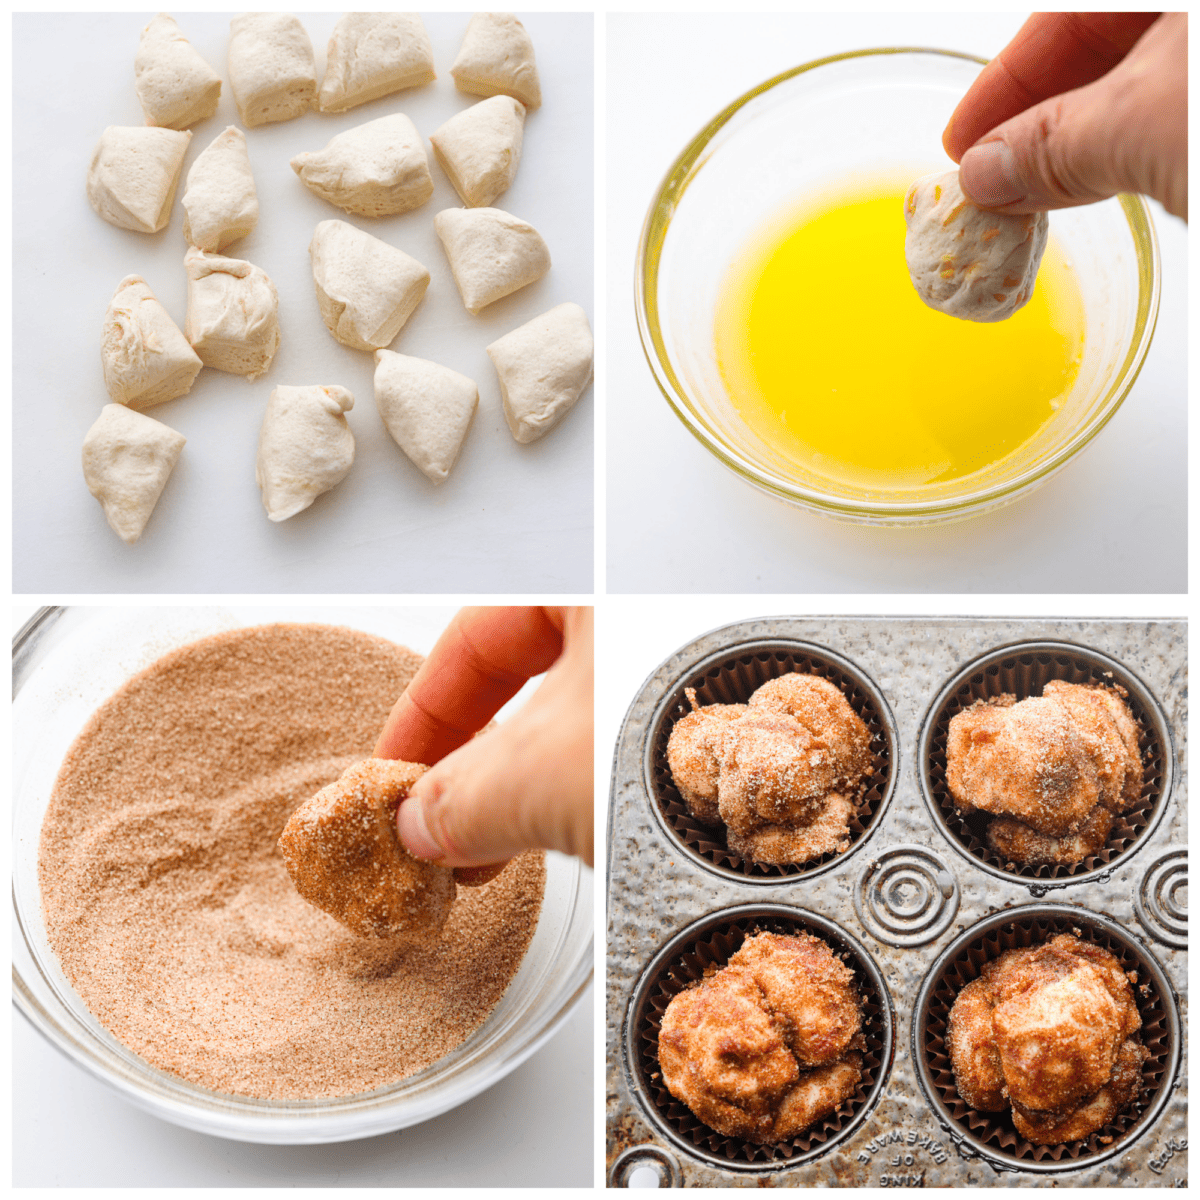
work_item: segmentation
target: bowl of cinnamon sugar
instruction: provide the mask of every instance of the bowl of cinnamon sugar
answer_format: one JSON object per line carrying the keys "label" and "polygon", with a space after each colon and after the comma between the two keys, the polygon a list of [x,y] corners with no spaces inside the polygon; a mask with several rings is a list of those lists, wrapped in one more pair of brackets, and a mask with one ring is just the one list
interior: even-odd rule
{"label": "bowl of cinnamon sugar", "polygon": [[514,1070],[550,1037],[586,990],[593,972],[592,876],[577,860],[538,851],[521,855],[484,888],[461,888],[437,941],[417,946],[356,935],[302,899],[292,887],[276,843],[291,812],[355,761],[368,758],[387,713],[422,659],[395,639],[431,644],[450,614],[432,610],[265,608],[42,609],[14,638],[14,1003],[56,1048],[125,1098],[157,1116],[200,1132],[252,1142],[302,1144],[368,1137],[419,1123],[463,1103]]}

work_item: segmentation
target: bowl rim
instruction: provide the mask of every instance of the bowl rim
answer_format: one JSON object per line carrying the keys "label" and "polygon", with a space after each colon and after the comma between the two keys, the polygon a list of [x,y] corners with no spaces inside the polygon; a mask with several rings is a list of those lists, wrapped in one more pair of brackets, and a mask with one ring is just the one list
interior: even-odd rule
{"label": "bowl rim", "polygon": [[634,273],[635,311],[642,348],[657,385],[673,412],[705,449],[746,482],[786,502],[849,520],[904,524],[971,516],[1003,505],[1049,479],[1079,454],[1115,415],[1139,375],[1155,331],[1161,292],[1161,267],[1158,241],[1148,205],[1142,196],[1123,192],[1117,196],[1133,239],[1138,280],[1134,334],[1120,369],[1092,418],[1050,456],[1012,478],[972,490],[961,496],[929,500],[857,501],[785,480],[728,446],[693,407],[667,352],[656,300],[659,261],[676,207],[708,159],[708,146],[742,108],[774,88],[815,69],[860,58],[905,55],[930,55],[984,65],[990,60],[963,52],[920,46],[868,48],[826,56],[779,73],[748,90],[709,120],[673,161],[654,194],[639,236]]}

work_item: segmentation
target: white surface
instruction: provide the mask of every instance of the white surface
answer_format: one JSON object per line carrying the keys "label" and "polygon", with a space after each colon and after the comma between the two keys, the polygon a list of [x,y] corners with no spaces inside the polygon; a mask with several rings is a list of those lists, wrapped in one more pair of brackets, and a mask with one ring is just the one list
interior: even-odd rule
{"label": "white surface", "polygon": [[[517,181],[496,203],[535,225],[550,247],[554,265],[547,277],[472,317],[463,307],[432,223],[435,213],[461,202],[431,154],[434,198],[414,212],[382,219],[351,217],[308,192],[288,164],[295,153],[323,148],[336,133],[394,111],[408,113],[424,137],[475,100],[454,88],[449,72],[468,17],[442,13],[425,17],[434,47],[437,81],[336,115],[318,113],[246,131],[261,209],[258,228],[224,252],[262,266],[279,290],[282,346],[268,375],[254,382],[205,368],[189,394],[148,411],[190,439],[140,542],[128,548],[111,532],[82,478],[79,449],[106,396],[98,360],[105,306],[125,274],[141,273],[181,327],[186,307],[181,179],[168,228],[152,236],[116,229],[94,214],[83,192],[87,163],[104,126],[144,123],[134,89],[133,62],[141,30],[152,14],[16,16],[14,22],[14,288],[14,425],[14,590],[18,592],[589,592],[592,588],[593,403],[590,389],[565,421],[537,444],[518,446],[507,431],[487,344],[559,302],[576,301],[593,316],[593,23],[591,14],[522,14],[536,49],[545,102],[528,119]],[[443,363],[479,383],[480,407],[449,480],[435,488],[405,456],[384,429],[373,400],[373,356],[338,345],[320,320],[307,248],[319,220],[343,218],[415,256],[434,275],[428,295],[390,348]],[[357,399],[348,419],[357,441],[356,461],[347,479],[301,515],[275,526],[267,520],[253,476],[258,433],[270,390],[279,383],[346,385]],[[229,14],[180,14],[181,29],[225,81],[217,114],[194,127],[182,178],[203,149],[229,124],[241,125],[226,78]],[[303,14],[321,76],[336,15]]]}
{"label": "white surface", "polygon": [[1012,37],[1025,14],[766,15],[608,16],[607,21],[607,580],[608,592],[1184,592],[1187,586],[1186,225],[1151,204],[1161,247],[1163,288],[1157,331],[1141,374],[1121,409],[1087,450],[1047,485],[1014,506],[958,525],[924,530],[873,529],[843,525],[795,509],[753,490],[711,456],[688,432],[662,398],[643,355],[633,307],[633,275],[637,241],[648,206],[671,162],[707,120],[743,92],[782,70],[828,54],[869,47],[922,45],[992,56]]}

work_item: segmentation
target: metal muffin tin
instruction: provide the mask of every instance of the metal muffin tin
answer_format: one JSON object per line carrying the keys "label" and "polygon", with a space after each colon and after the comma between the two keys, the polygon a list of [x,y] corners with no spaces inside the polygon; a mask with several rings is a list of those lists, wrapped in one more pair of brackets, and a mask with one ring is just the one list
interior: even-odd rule
{"label": "metal muffin tin", "polygon": [[[615,751],[608,837],[607,1070],[609,1184],[622,1187],[649,1170],[666,1186],[1186,1186],[1186,1050],[1182,1006],[1186,996],[1186,622],[1174,621],[779,617],[744,622],[713,631],[674,653],[643,685],[627,713]],[[881,987],[866,1010],[871,1060],[860,1093],[810,1135],[782,1147],[756,1148],[706,1131],[655,1079],[654,1039],[664,1003],[708,965],[728,956],[750,929],[790,926],[822,935],[855,971],[865,998]],[[1150,1051],[1140,1105],[1085,1142],[1065,1147],[1029,1147],[1004,1115],[971,1113],[957,1096],[940,1039],[949,1002],[988,952],[1076,929],[1079,936],[1111,948],[1138,977],[1144,1041]],[[876,767],[847,852],[802,868],[765,871],[731,857],[715,836],[689,824],[663,761],[670,726],[689,708],[683,689],[695,686],[700,703],[743,700],[763,681],[798,666],[833,679],[872,729]],[[1078,869],[1040,871],[1003,863],[943,804],[939,741],[949,716],[977,695],[1038,694],[1049,677],[1120,683],[1139,724],[1146,777],[1141,804],[1098,856]]]}

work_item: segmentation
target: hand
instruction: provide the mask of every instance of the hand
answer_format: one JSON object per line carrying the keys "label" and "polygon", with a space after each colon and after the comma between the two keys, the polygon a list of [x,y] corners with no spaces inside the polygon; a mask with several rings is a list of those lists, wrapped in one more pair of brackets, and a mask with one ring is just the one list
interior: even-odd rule
{"label": "hand", "polygon": [[1187,218],[1187,13],[1047,13],[1032,16],[1003,51],[985,67],[954,112],[942,137],[946,152],[959,164],[962,190],[980,207],[1011,213],[1030,213],[1094,202],[1122,192],[1140,192],[1159,200],[1170,213]]}
{"label": "hand", "polygon": [[[397,811],[397,830],[402,843],[415,855],[453,867],[460,883],[482,883],[495,876],[510,856],[532,847],[555,849],[593,862],[593,610],[589,608],[463,608],[454,618],[390,714],[374,756],[433,764]],[[528,679],[545,671],[547,676],[526,705],[505,723],[475,736]]]}

